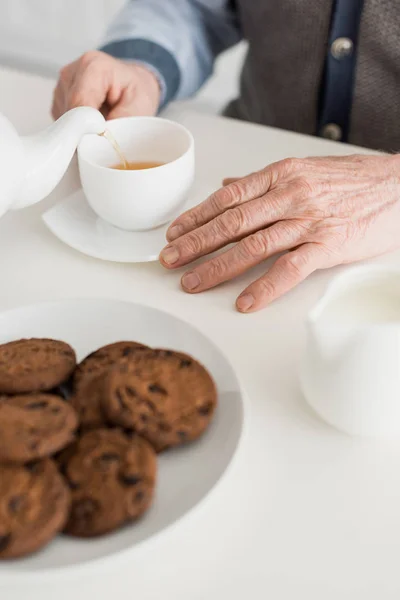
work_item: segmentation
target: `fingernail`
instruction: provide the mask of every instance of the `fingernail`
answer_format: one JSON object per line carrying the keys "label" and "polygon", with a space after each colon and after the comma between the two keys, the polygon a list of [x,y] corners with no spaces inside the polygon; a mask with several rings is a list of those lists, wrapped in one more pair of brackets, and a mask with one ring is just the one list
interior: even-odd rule
{"label": "fingernail", "polygon": [[201,281],[200,276],[196,273],[192,272],[184,275],[182,279],[182,286],[186,289],[190,291],[194,290],[195,289],[200,285]]}
{"label": "fingernail", "polygon": [[160,256],[161,260],[168,265],[172,265],[176,263],[179,259],[179,253],[176,247],[172,246],[168,246],[161,252]]}
{"label": "fingernail", "polygon": [[182,235],[183,231],[182,226],[180,225],[174,225],[168,230],[167,235],[168,240],[172,241],[176,239]]}
{"label": "fingernail", "polygon": [[239,311],[245,312],[249,310],[253,305],[254,303],[254,299],[253,295],[249,294],[244,294],[237,299],[237,307]]}

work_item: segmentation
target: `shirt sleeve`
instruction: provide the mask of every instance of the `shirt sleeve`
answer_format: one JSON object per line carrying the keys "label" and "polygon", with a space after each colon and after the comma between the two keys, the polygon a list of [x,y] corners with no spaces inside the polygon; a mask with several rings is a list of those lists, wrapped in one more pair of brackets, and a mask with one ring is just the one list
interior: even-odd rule
{"label": "shirt sleeve", "polygon": [[123,8],[109,28],[101,49],[113,56],[126,60],[134,60],[149,67],[159,80],[162,92],[162,106],[174,99],[182,99],[193,95],[212,73],[214,61],[219,54],[240,41],[241,35],[237,22],[232,0],[131,0]]}

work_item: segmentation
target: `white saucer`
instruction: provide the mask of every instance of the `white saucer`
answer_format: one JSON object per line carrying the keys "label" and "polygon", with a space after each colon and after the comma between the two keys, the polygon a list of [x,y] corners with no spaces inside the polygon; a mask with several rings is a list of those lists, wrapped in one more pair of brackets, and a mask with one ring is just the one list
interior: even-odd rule
{"label": "white saucer", "polygon": [[153,230],[140,232],[133,232],[121,230],[107,223],[98,217],[89,206],[82,190],[79,190],[43,214],[43,220],[52,233],[66,244],[78,251],[92,257],[112,262],[133,263],[157,261],[160,252],[166,243],[166,233],[168,224]]}

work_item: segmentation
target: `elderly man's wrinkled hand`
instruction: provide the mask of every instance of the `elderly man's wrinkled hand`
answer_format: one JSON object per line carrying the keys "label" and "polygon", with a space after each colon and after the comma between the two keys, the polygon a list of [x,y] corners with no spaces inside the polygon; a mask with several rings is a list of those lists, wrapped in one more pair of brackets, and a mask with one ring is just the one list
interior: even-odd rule
{"label": "elderly man's wrinkled hand", "polygon": [[237,300],[237,308],[243,312],[254,311],[264,307],[302,281],[314,271],[375,256],[400,247],[400,156],[353,156],[298,159],[286,159],[241,179],[225,181],[225,186],[201,204],[180,216],[169,228],[167,236],[169,243],[160,256],[161,263],[168,268],[179,268],[233,243],[232,247],[186,272],[182,278],[183,290],[192,293],[201,292],[233,278],[274,255],[280,255],[268,272],[245,289]]}

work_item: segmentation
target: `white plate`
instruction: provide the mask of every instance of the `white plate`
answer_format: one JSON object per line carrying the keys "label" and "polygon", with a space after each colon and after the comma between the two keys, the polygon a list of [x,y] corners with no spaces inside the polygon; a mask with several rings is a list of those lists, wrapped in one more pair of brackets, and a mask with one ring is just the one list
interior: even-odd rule
{"label": "white plate", "polygon": [[132,232],[119,229],[107,223],[97,216],[90,207],[81,189],[44,213],[42,217],[44,222],[53,234],[66,244],[82,253],[95,258],[113,262],[132,263],[157,261],[160,252],[166,243],[166,232],[169,224],[150,231]]}
{"label": "white plate", "polygon": [[91,540],[79,540],[60,536],[41,552],[24,559],[0,563],[0,583],[20,582],[29,578],[46,578],[88,567],[95,561],[111,561],[165,530],[202,502],[224,474],[238,448],[244,425],[244,400],[235,371],[217,347],[195,328],[175,317],[152,308],[115,300],[84,299],[63,301],[20,308],[0,314],[0,343],[23,337],[51,337],[68,341],[77,351],[79,359],[104,344],[120,340],[137,340],[151,346],[166,347],[188,352],[205,364],[216,380],[219,396],[219,403],[215,418],[205,435],[198,441],[185,447],[159,455],[159,476],[154,504],[146,515],[138,522],[107,536]]}

